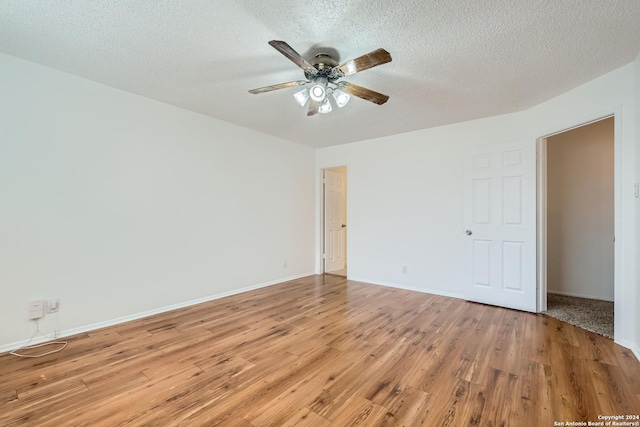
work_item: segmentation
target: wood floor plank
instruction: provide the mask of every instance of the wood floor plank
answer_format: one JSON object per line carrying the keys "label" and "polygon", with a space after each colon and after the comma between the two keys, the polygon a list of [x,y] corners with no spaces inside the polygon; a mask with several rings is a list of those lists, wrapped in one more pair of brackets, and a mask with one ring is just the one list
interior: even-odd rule
{"label": "wood floor plank", "polygon": [[351,369],[346,369],[318,393],[309,407],[311,409],[326,419],[333,420],[337,414],[343,410],[350,400],[361,388],[365,384],[372,381],[376,381],[375,373],[379,370],[380,362],[384,363],[384,360],[391,354],[394,344],[379,345],[375,347],[371,347],[369,343],[364,343],[361,349],[365,351],[350,353],[352,364]]}
{"label": "wood floor plank", "polygon": [[596,421],[599,414],[640,414],[640,364],[631,351],[608,339],[545,316],[359,282],[327,275],[308,277],[65,338],[70,343],[64,351],[36,359],[19,359],[8,354],[0,355],[0,426],[17,426],[191,426],[195,425],[243,427],[274,426],[448,426],[553,425],[554,421]]}
{"label": "wood floor plank", "polygon": [[554,410],[555,404],[559,398],[556,394],[554,388],[553,372],[551,367],[537,362],[530,359],[523,368],[519,384],[520,406],[521,410],[519,415],[525,420],[535,420],[539,421],[540,425],[553,425],[553,420],[559,420],[560,413],[556,410]]}
{"label": "wood floor plank", "polygon": [[[35,406],[29,407],[25,405],[21,409],[25,415],[37,421],[36,425],[45,427],[50,425],[55,427],[69,423],[69,420],[77,420],[77,426],[81,424],[82,416],[87,412],[88,408],[93,408],[94,402],[99,402],[107,407],[110,399],[118,399],[120,394],[138,386],[149,383],[149,379],[141,373],[136,373],[131,375],[123,376],[112,378],[107,382],[102,383],[100,387],[95,386],[91,388],[87,386],[85,390],[79,388],[79,393],[75,393],[72,398],[65,397],[62,404],[58,401],[37,401]],[[42,412],[46,414],[46,417],[41,417]]]}
{"label": "wood floor plank", "polygon": [[525,425],[533,420],[522,420],[518,418],[520,411],[517,405],[505,405],[504,402],[518,396],[518,375],[496,369],[492,369],[487,381],[486,385],[482,386],[482,394],[484,402],[484,406],[482,412],[478,412],[478,424],[483,425],[505,426],[515,424]]}
{"label": "wood floor plank", "polygon": [[[330,422],[307,408],[301,408],[296,411],[292,416],[281,424],[282,427],[325,427],[330,425]],[[257,424],[251,424],[257,427],[260,426]]]}
{"label": "wood floor plank", "polygon": [[427,419],[434,425],[450,427],[468,425],[467,420],[467,410],[468,412],[471,397],[470,392],[470,383],[447,374],[441,376],[447,381],[439,387],[434,387],[428,395],[434,396],[427,414]]}
{"label": "wood floor plank", "polygon": [[458,363],[455,367],[453,375],[470,383],[479,384],[484,382],[489,370],[490,366],[495,363],[492,358],[495,353],[497,337],[496,328],[498,327],[494,325],[490,325],[482,330],[474,329],[468,337]]}
{"label": "wood floor plank", "polygon": [[381,424],[388,412],[385,408],[378,405],[358,396],[352,396],[342,410],[331,423],[330,426],[340,427],[347,426],[373,426]]}
{"label": "wood floor plank", "polygon": [[256,407],[247,417],[253,425],[281,425],[294,416],[298,409],[303,408],[307,408],[314,400],[318,391],[326,388],[333,384],[333,383],[340,374],[351,367],[352,362],[349,358],[345,358],[341,355],[328,364],[323,366],[313,372],[306,372],[301,376],[299,381],[290,386],[272,399],[269,405]]}
{"label": "wood floor plank", "polygon": [[214,407],[207,407],[192,414],[184,420],[194,424],[202,422],[208,425],[223,425],[238,409],[244,414],[250,414],[257,408],[268,406],[273,400],[307,373],[332,362],[339,353],[333,349],[325,347],[299,358],[293,364],[289,364],[286,369],[279,369],[267,377],[257,381],[245,382],[246,387],[238,386],[239,392],[228,395]]}
{"label": "wood floor plank", "polygon": [[550,349],[554,344],[549,333],[540,333],[540,331],[547,331],[550,326],[548,322],[549,317],[542,315],[526,316],[525,335],[522,345],[523,349],[523,358],[528,361],[533,361],[545,365],[551,365],[551,358],[549,353]]}
{"label": "wood floor plank", "polygon": [[504,317],[502,325],[498,328],[494,351],[490,358],[491,362],[490,367],[517,375],[521,370],[525,360],[523,355],[524,347],[519,343],[522,343],[525,331],[524,313],[513,311]]}
{"label": "wood floor plank", "polygon": [[564,342],[551,348],[552,367],[559,367],[554,372],[554,386],[555,406],[553,412],[563,414],[575,414],[576,419],[595,420],[600,412],[598,399],[593,391],[594,387],[592,375],[580,352],[580,348]]}
{"label": "wood floor plank", "polygon": [[405,388],[398,394],[394,400],[388,402],[386,417],[380,422],[380,427],[393,426],[413,426],[432,425],[427,416],[434,399],[429,394],[419,390],[409,388]]}

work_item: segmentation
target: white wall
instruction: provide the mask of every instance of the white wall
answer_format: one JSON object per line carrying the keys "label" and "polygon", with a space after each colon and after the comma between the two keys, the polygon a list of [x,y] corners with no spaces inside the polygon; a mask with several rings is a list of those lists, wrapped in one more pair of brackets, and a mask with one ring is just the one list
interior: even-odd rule
{"label": "white wall", "polygon": [[314,150],[124,92],[5,55],[0,55],[0,349],[29,338],[33,326],[26,318],[28,300],[57,297],[61,300],[60,313],[43,319],[43,330],[75,331],[194,300],[313,273],[314,241]]}
{"label": "white wall", "polygon": [[614,299],[614,118],[610,118],[552,136],[547,139],[547,291],[561,294],[610,301]]}
{"label": "white wall", "polygon": [[[374,140],[317,150],[317,177],[321,168],[347,164],[349,172],[349,278],[448,295],[461,296],[464,291],[463,161],[467,152],[476,146],[523,140],[533,144],[538,138],[612,113],[616,114],[617,149],[621,166],[616,180],[620,219],[617,232],[618,282],[621,288],[616,290],[616,340],[628,346],[635,339],[631,328],[638,320],[635,299],[630,297],[635,283],[635,207],[631,189],[635,175],[635,109],[633,92],[634,66],[629,64],[536,107],[517,113],[386,137]],[[401,274],[401,264],[408,265],[409,275]],[[317,256],[315,270],[319,270],[320,260]]]}

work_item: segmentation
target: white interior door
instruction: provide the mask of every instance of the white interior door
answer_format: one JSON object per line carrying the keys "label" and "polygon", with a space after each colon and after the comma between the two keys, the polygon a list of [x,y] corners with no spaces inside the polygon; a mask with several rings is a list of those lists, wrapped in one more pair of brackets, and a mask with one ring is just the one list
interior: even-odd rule
{"label": "white interior door", "polygon": [[466,265],[466,275],[465,296],[468,300],[527,311],[536,312],[536,242],[535,141],[523,142],[491,146],[476,150],[468,156],[465,179]]}
{"label": "white interior door", "polygon": [[346,267],[346,219],[345,215],[346,209],[346,176],[339,172],[331,170],[324,170],[324,214],[325,222],[324,226],[325,258],[325,272],[341,270]]}

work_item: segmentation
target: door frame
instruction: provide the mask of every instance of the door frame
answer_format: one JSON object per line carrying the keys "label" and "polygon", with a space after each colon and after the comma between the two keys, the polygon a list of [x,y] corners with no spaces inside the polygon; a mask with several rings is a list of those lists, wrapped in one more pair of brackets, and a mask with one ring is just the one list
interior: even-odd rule
{"label": "door frame", "polygon": [[[319,191],[319,209],[318,216],[320,224],[319,229],[319,249],[320,249],[317,260],[319,268],[319,274],[325,274],[325,255],[326,251],[325,232],[325,170],[331,170],[341,168],[345,168],[346,186],[346,190],[345,209],[346,213],[345,217],[347,222],[345,244],[345,255],[347,262],[351,258],[348,251],[349,245],[349,229],[348,225],[349,217],[349,199],[350,195],[349,182],[349,170],[348,165],[339,165],[335,166],[329,166],[320,168]],[[349,275],[349,269],[347,266],[347,279]]]}
{"label": "door frame", "polygon": [[[615,237],[620,236],[621,216],[621,193],[622,177],[621,173],[622,157],[621,118],[620,108],[616,108],[606,112],[595,114],[591,117],[550,132],[536,139],[537,168],[536,166],[537,182],[537,290],[537,312],[547,310],[547,161],[547,138],[612,117],[614,121],[614,307],[622,307],[619,300],[622,294],[621,271],[622,266],[621,249],[622,239]],[[614,337],[619,336],[622,314],[620,309],[614,309]]]}

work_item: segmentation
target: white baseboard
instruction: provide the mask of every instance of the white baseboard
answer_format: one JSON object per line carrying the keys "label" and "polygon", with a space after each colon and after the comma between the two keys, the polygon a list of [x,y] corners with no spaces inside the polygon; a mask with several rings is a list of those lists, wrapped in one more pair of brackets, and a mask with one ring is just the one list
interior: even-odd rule
{"label": "white baseboard", "polygon": [[426,288],[417,287],[386,282],[363,278],[348,277],[348,281],[354,281],[363,282],[371,284],[389,287],[406,290],[449,297],[461,299],[465,299],[462,294],[447,292],[448,291],[437,290]]}
{"label": "white baseboard", "polygon": [[597,296],[592,296],[588,295],[557,291],[547,290],[548,293],[557,295],[573,297],[591,299],[598,300],[610,302],[614,302],[615,301],[607,299]]}
{"label": "white baseboard", "polygon": [[299,275],[292,276],[241,288],[175,304],[125,316],[118,318],[61,331],[57,337],[49,336],[41,336],[35,338],[29,343],[29,339],[0,346],[0,354],[20,348],[28,343],[31,344],[40,344],[52,340],[58,340],[62,338],[103,328],[146,317],[214,300],[258,289],[313,275],[315,273],[307,273]]}

